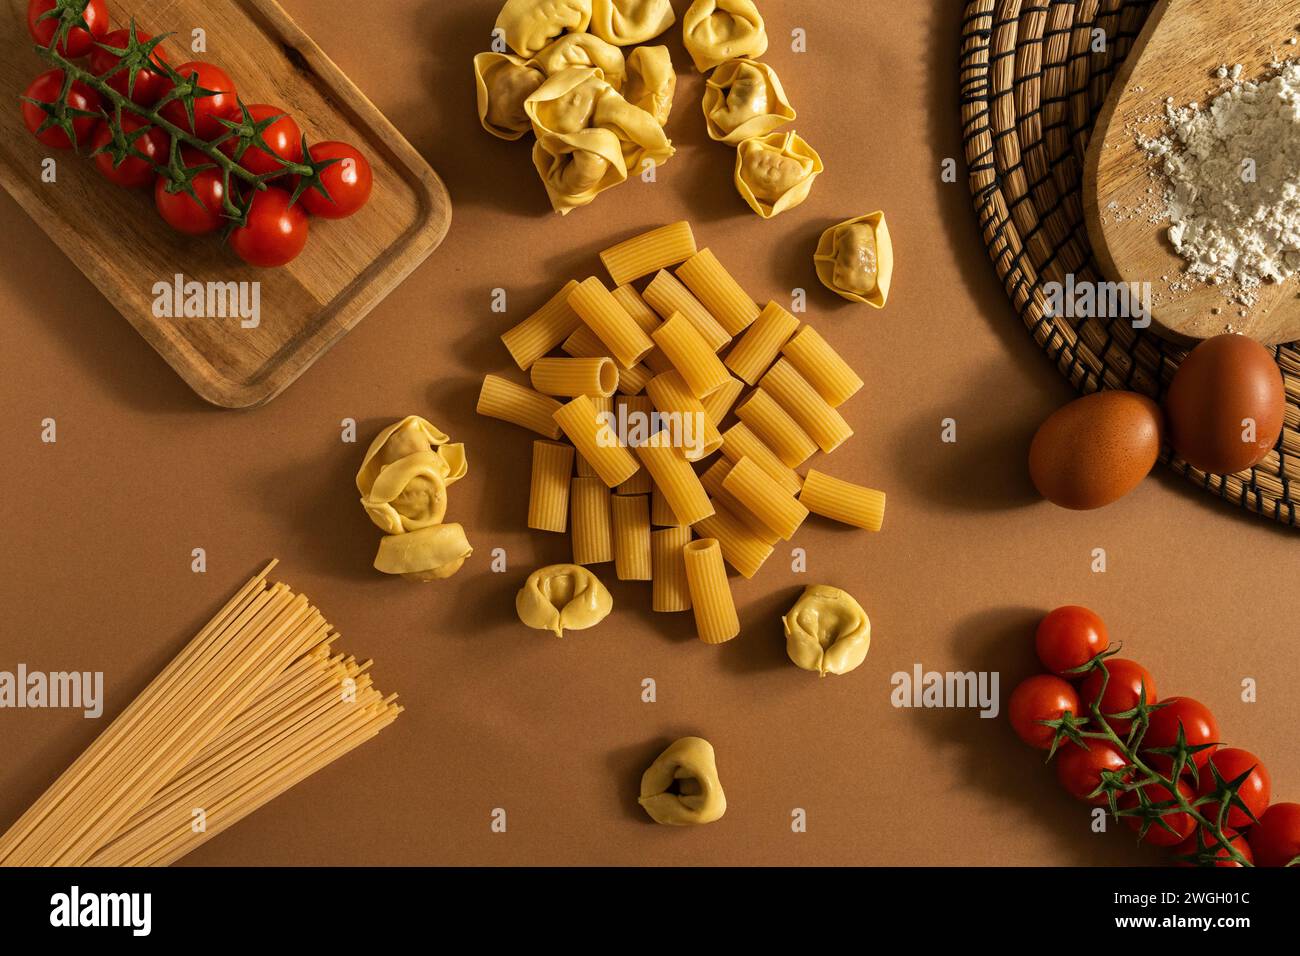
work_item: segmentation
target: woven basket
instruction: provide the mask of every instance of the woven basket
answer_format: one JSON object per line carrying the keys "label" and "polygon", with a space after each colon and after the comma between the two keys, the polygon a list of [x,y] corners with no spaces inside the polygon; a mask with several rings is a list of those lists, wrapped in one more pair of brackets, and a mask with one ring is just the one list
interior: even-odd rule
{"label": "woven basket", "polygon": [[[965,158],[981,234],[1009,296],[1035,340],[1080,393],[1112,388],[1136,390],[1159,400],[1187,350],[1134,327],[1126,318],[1063,318],[1047,315],[1043,284],[1062,281],[1072,272],[1079,283],[1100,278],[1087,234],[1083,208],[1082,172],[1089,137],[1114,75],[1138,35],[1156,0],[969,0],[962,25],[961,104]],[[1225,476],[1204,474],[1164,449],[1161,460],[1205,489],[1240,506],[1294,527],[1297,523],[1297,490],[1289,482],[1300,475],[1300,351],[1290,344],[1274,350],[1288,391],[1286,425],[1276,447],[1263,462],[1246,472]],[[1093,52],[1094,29],[1105,31],[1105,52]]]}

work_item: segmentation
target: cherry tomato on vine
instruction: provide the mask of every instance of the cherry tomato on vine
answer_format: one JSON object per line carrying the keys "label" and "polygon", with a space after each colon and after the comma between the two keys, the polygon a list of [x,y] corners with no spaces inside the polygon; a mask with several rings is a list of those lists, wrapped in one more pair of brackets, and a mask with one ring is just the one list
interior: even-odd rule
{"label": "cherry tomato on vine", "polygon": [[[37,105],[25,101],[21,103],[24,122],[27,128],[43,145],[57,149],[68,149],[74,146],[63,129],[52,127],[39,134],[37,132],[49,115]],[[65,79],[64,71],[55,69],[42,73],[34,79],[25,92],[25,97],[47,103],[55,103],[59,98]],[[100,109],[101,97],[92,89],[78,81],[72,84],[67,103],[69,108],[94,113]],[[78,145],[85,144],[99,121],[96,116],[75,116],[71,121]]]}
{"label": "cherry tomato on vine", "polygon": [[[1170,808],[1161,817],[1174,832],[1166,829],[1154,820],[1142,840],[1147,843],[1158,846],[1176,846],[1191,836],[1197,825],[1193,817],[1185,812]],[[1139,789],[1146,795],[1150,804],[1163,804],[1174,799],[1171,793],[1163,784],[1151,783]],[[1141,800],[1137,795],[1138,791],[1129,791],[1119,802],[1120,808],[1129,809],[1139,806]],[[1190,803],[1196,796],[1186,780],[1180,780],[1177,785],[1179,793]],[[1136,816],[1125,816],[1124,821],[1136,832],[1140,832],[1145,818]]]}
{"label": "cherry tomato on vine", "polygon": [[[1153,704],[1158,700],[1155,682],[1151,675],[1144,667],[1131,660],[1113,657],[1106,659],[1105,666],[1109,676],[1104,694],[1100,701],[1101,711],[1114,731],[1123,737],[1131,730],[1132,719],[1110,718],[1112,714],[1130,711],[1137,707],[1143,685],[1145,685],[1147,704]],[[1085,678],[1080,686],[1079,692],[1082,706],[1089,714],[1092,703],[1098,700],[1104,676],[1100,670],[1093,670]]]}
{"label": "cherry tomato on vine", "polygon": [[[170,82],[160,68],[168,59],[161,46],[155,47],[150,58],[153,63],[159,66],[159,70],[141,69],[136,75],[133,93],[128,94],[129,74],[126,70],[116,73],[105,82],[123,96],[130,95],[132,100],[139,105],[151,106],[161,98],[170,86]],[[115,69],[120,61],[119,56],[97,46],[91,53],[88,65],[93,74],[101,77]],[[124,28],[107,33],[99,42],[115,49],[126,49],[129,42],[129,31]],[[137,30],[136,39],[143,43],[153,38],[150,34]]]}
{"label": "cherry tomato on vine", "polygon": [[[1151,715],[1149,725],[1141,745],[1144,752],[1154,748],[1172,747],[1177,741],[1179,727],[1181,724],[1187,746],[1212,745],[1195,753],[1188,761],[1189,765],[1194,762],[1199,771],[1217,748],[1219,739],[1219,728],[1212,712],[1205,705],[1194,699],[1186,697],[1172,697],[1163,701],[1162,706]],[[1172,771],[1173,759],[1166,754],[1149,754],[1149,763],[1151,767],[1166,775]]]}
{"label": "cherry tomato on vine", "polygon": [[[142,158],[128,155],[118,166],[114,167],[114,157],[107,152],[94,155],[94,161],[98,169],[111,183],[126,188],[143,188],[152,185],[157,177],[156,169]],[[123,131],[130,140],[132,148],[156,164],[165,165],[168,159],[170,138],[164,131],[131,114],[123,113],[121,122]],[[101,123],[97,128],[91,141],[93,149],[98,149],[111,143],[113,138],[112,130],[107,123]],[[131,139],[131,134],[143,129],[143,133]]]}
{"label": "cherry tomato on vine", "polygon": [[[159,175],[155,184],[155,205],[162,218],[174,229],[187,235],[204,235],[217,231],[228,221],[223,215],[224,183],[222,171],[214,166],[209,169],[203,169],[194,176],[193,187],[198,200],[184,189],[174,192],[168,190],[168,177]],[[209,165],[210,159],[196,150],[185,148],[182,152],[182,160],[187,168]]]}
{"label": "cherry tomato on vine", "polygon": [[305,189],[299,200],[312,214],[327,219],[342,219],[352,215],[366,204],[372,191],[373,173],[370,164],[362,153],[350,144],[334,141],[312,144],[308,151],[312,159],[319,162],[331,159],[339,159],[321,172],[321,180],[329,194],[328,199],[315,188]]}
{"label": "cherry tomato on vine", "polygon": [[[259,123],[277,116],[281,116],[262,131],[262,137],[270,149],[270,153],[259,147],[250,146],[238,161],[243,168],[256,175],[264,175],[283,169],[283,164],[277,161],[276,157],[296,164],[302,160],[302,133],[298,124],[284,109],[266,104],[255,104],[246,106],[253,121]],[[232,139],[223,143],[221,148],[234,159],[239,140]]]}
{"label": "cherry tomato on vine", "polygon": [[[1258,820],[1268,807],[1271,796],[1271,776],[1263,763],[1253,753],[1237,748],[1220,748],[1210,758],[1207,763],[1212,764],[1226,783],[1230,783],[1244,774],[1250,773],[1238,789],[1237,795]],[[1238,829],[1245,829],[1253,824],[1254,820],[1238,807],[1231,807],[1226,821],[1228,825]],[[1216,788],[1214,778],[1208,767],[1200,772],[1197,791],[1200,796],[1212,795]],[[1207,815],[1210,810],[1218,811],[1215,806],[1206,805]]]}
{"label": "cherry tomato on vine", "polygon": [[186,79],[195,76],[198,87],[214,91],[215,95],[197,98],[194,103],[194,123],[191,127],[183,102],[176,100],[166,103],[160,112],[164,119],[206,141],[212,141],[227,130],[218,120],[237,120],[240,116],[236,87],[232,79],[220,68],[212,64],[200,61],[191,61],[177,67],[177,72]]}
{"label": "cherry tomato on vine", "polygon": [[[71,29],[64,41],[60,43],[58,52],[71,59],[79,58],[92,51],[94,42],[100,39],[108,32],[109,18],[106,0],[89,0],[82,15],[86,25],[90,27],[90,33],[78,26]],[[54,9],[57,0],[28,0],[27,13],[27,23],[30,35],[41,46],[48,47],[52,41],[59,23],[58,18],[40,19],[42,15]]]}
{"label": "cherry tomato on vine", "polygon": [[1105,794],[1091,795],[1102,785],[1101,771],[1120,772],[1128,765],[1123,755],[1111,744],[1102,740],[1088,740],[1088,750],[1084,749],[1072,742],[1063,743],[1056,756],[1056,768],[1058,780],[1063,788],[1074,797],[1096,806],[1106,806],[1109,802]]}
{"label": "cherry tomato on vine", "polygon": [[[1203,828],[1199,827],[1187,840],[1175,847],[1174,852],[1178,857],[1196,856],[1213,848],[1215,860],[1214,867],[1243,867],[1242,863],[1232,858],[1227,851],[1212,835],[1205,832]],[[1225,826],[1224,835],[1235,850],[1241,854],[1248,863],[1254,864],[1253,854],[1244,834]],[[1174,864],[1180,867],[1194,867],[1202,864],[1192,860],[1179,859]]]}
{"label": "cherry tomato on vine", "polygon": [[1053,728],[1042,725],[1037,721],[1058,719],[1067,711],[1078,716],[1079,704],[1076,692],[1072,685],[1058,677],[1039,674],[1024,680],[1013,690],[1008,705],[1010,722],[1017,735],[1027,744],[1038,749],[1049,749],[1055,737]]}
{"label": "cherry tomato on vine", "polygon": [[309,231],[307,213],[297,204],[290,206],[290,195],[283,190],[272,187],[256,193],[249,212],[247,224],[231,232],[230,241],[233,250],[242,260],[251,265],[266,268],[283,266],[297,257],[306,245]]}
{"label": "cherry tomato on vine", "polygon": [[1257,865],[1267,867],[1285,867],[1300,857],[1300,803],[1281,803],[1270,806],[1260,818],[1260,822],[1248,831],[1247,840],[1253,852]]}
{"label": "cherry tomato on vine", "polygon": [[1108,647],[1109,641],[1105,624],[1097,614],[1082,606],[1063,606],[1055,609],[1045,616],[1038,626],[1035,637],[1037,655],[1046,669],[1058,675],[1073,679],[1077,675],[1065,675],[1065,672],[1083,665]]}

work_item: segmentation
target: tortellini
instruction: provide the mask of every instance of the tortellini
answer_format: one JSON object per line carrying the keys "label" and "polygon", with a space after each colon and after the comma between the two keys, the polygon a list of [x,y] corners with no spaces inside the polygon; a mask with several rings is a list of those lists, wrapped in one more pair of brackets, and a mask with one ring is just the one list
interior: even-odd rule
{"label": "tortellini", "polygon": [[609,591],[592,572],[581,565],[549,565],[534,571],[528,578],[516,597],[516,609],[521,622],[531,628],[551,631],[558,637],[563,637],[564,629],[579,630],[594,626],[606,618],[612,609],[613,601]]}
{"label": "tortellini", "polygon": [[719,820],[726,812],[726,798],[719,779],[714,748],[708,741],[698,737],[684,737],[676,741],[663,751],[642,776],[638,803],[656,823],[674,826],[702,825]]}
{"label": "tortellini", "polygon": [[523,108],[524,102],[547,78],[543,71],[519,58],[507,54],[487,52],[476,55],[474,59],[474,69],[477,91],[478,114],[483,128],[498,138],[514,141],[520,138],[530,130],[530,121]]}
{"label": "tortellini", "polygon": [[819,672],[821,676],[846,674],[862,664],[870,647],[871,626],[869,618],[859,603],[850,595],[841,589],[825,585],[808,586],[783,619],[788,655],[792,662],[802,669]]}
{"label": "tortellini", "polygon": [[555,38],[566,32],[582,33],[587,30],[592,18],[592,0],[507,0],[496,21],[495,27],[510,48],[521,57],[530,57],[538,53]]}
{"label": "tortellini", "polygon": [[729,60],[742,57],[759,57],[767,50],[768,42],[764,21],[752,0],[694,0],[683,19],[683,37],[686,48],[699,72],[706,72]]}
{"label": "tortellini", "polygon": [[797,114],[787,98],[778,76],[768,64],[752,60],[738,59],[721,64],[708,78],[703,99],[703,107],[709,136],[714,140],[734,145],[752,137],[765,135],[794,120]]}
{"label": "tortellini", "polygon": [[672,109],[677,80],[669,49],[665,46],[643,46],[633,50],[627,59],[628,79],[623,93],[626,100],[633,105],[649,113],[662,128],[666,124]]}
{"label": "tortellini", "polygon": [[626,180],[628,176],[621,143],[613,132],[605,129],[585,129],[568,135],[553,134],[540,136],[532,149],[534,165],[542,179],[553,209],[563,215],[594,200],[601,192]]}
{"label": "tortellini", "polygon": [[824,285],[845,299],[883,308],[888,298],[894,261],[891,238],[883,212],[878,211],[837,224],[821,235],[814,258],[817,275]]}
{"label": "tortellini", "polygon": [[592,34],[576,33],[562,36],[539,52],[529,63],[549,77],[572,67],[593,67],[600,70],[605,80],[616,90],[622,90],[626,79],[627,65],[622,50]]}
{"label": "tortellini", "polygon": [[765,219],[769,219],[802,203],[810,192],[814,179],[825,169],[817,152],[794,132],[783,133],[777,132],[743,141],[738,147],[734,178],[737,189],[753,210]]}
{"label": "tortellini", "polygon": [[386,574],[400,575],[409,580],[424,582],[448,578],[459,570],[473,551],[466,537],[463,526],[457,523],[435,525],[405,534],[387,536],[382,539],[374,563],[376,569]]}
{"label": "tortellini", "polygon": [[633,45],[647,41],[661,34],[674,24],[675,16],[670,0],[593,0],[590,27],[591,32],[607,42],[621,46]]}

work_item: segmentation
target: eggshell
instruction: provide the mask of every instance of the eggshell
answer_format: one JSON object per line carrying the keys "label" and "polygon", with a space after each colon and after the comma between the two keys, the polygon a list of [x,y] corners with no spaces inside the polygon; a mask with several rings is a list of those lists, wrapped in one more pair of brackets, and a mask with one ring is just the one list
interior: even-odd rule
{"label": "eggshell", "polygon": [[[1283,378],[1272,352],[1255,341],[1237,334],[1226,334],[1203,341],[1182,362],[1171,383],[1163,404],[1169,425],[1169,442],[1181,457],[1200,470],[1214,474],[1230,474],[1247,469],[1264,459],[1276,444],[1285,420],[1286,398]],[[1248,429],[1247,419],[1254,422],[1253,441]]]}
{"label": "eggshell", "polygon": [[1162,418],[1159,406],[1149,398],[1132,392],[1107,390],[1079,398],[1054,412],[1039,428],[1029,450],[1029,471],[1034,484],[1043,496],[1059,506],[1074,510],[1091,510],[1110,504],[1132,491],[1150,471],[1158,458],[1162,435]]}

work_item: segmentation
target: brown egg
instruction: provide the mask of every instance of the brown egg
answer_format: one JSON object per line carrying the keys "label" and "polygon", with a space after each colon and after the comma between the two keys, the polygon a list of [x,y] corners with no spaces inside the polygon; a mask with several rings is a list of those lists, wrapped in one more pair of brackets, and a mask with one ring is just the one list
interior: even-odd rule
{"label": "brown egg", "polygon": [[1059,506],[1075,510],[1091,510],[1112,503],[1132,491],[1152,469],[1159,455],[1163,419],[1158,405],[1147,397],[1132,392],[1107,390],[1080,398],[1055,411],[1037,430],[1029,452],[1029,473],[1041,495]]}
{"label": "brown egg", "polygon": [[1225,334],[1203,341],[1187,356],[1174,376],[1164,401],[1171,445],[1178,454],[1195,467],[1210,474],[1230,474],[1247,469],[1261,461],[1276,444],[1284,423],[1286,403],[1284,382],[1271,350],[1241,335]]}

